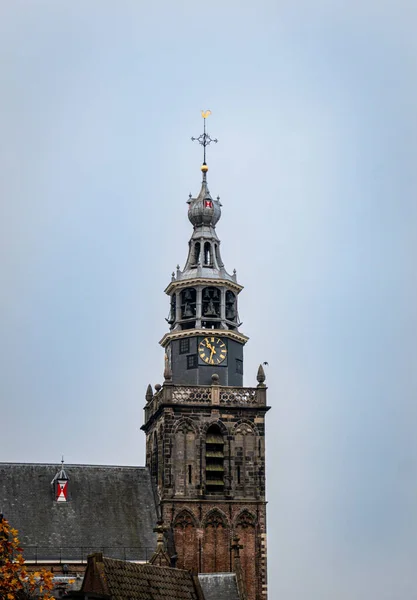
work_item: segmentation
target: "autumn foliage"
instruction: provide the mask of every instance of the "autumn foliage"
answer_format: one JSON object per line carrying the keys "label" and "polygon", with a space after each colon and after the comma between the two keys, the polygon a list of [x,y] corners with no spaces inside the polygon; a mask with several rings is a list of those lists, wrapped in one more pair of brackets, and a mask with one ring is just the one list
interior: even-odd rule
{"label": "autumn foliage", "polygon": [[9,524],[7,520],[0,515],[0,600],[54,600],[50,592],[53,588],[53,574],[45,569],[35,572],[28,572],[26,568],[19,542],[17,530],[12,528]]}

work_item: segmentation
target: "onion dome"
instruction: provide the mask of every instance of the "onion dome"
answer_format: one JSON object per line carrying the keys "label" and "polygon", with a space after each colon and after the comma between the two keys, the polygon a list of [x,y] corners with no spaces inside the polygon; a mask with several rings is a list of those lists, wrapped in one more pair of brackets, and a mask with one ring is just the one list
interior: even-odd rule
{"label": "onion dome", "polygon": [[201,189],[199,195],[195,198],[190,198],[188,201],[189,206],[188,213],[188,217],[194,228],[204,226],[215,227],[221,216],[221,205],[219,199],[213,199],[210,194],[207,183],[207,174],[208,166],[204,163],[201,169],[203,173],[203,177]]}

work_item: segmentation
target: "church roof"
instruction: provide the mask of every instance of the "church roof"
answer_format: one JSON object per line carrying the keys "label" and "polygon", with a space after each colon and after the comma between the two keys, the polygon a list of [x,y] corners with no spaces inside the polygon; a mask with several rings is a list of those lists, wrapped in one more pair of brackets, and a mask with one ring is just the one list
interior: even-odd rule
{"label": "church roof", "polygon": [[89,557],[82,589],[84,593],[98,592],[113,600],[172,600],[205,600],[202,596],[198,581],[189,571],[145,564],[130,563],[125,561],[107,558],[98,553]]}
{"label": "church roof", "polygon": [[64,561],[86,560],[87,554],[102,549],[108,556],[144,561],[152,556],[156,543],[156,535],[153,530],[157,517],[154,495],[149,470],[145,467],[76,465],[65,465],[68,478],[68,502],[56,502],[51,482],[57,470],[56,464],[32,464],[0,463],[0,510],[13,527],[17,529],[26,560],[52,560],[60,558]]}
{"label": "church roof", "polygon": [[205,600],[240,600],[240,596],[238,591],[238,587],[235,573],[214,573],[212,574],[199,574],[198,576],[199,582],[203,592]]}

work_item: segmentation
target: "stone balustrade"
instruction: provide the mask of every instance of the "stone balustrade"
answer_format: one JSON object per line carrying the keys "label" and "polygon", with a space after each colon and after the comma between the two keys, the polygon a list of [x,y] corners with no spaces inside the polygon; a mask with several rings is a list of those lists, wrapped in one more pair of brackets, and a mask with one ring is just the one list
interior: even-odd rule
{"label": "stone balustrade", "polygon": [[150,401],[145,405],[145,424],[161,405],[180,404],[206,406],[237,407],[256,407],[266,406],[266,387],[261,385],[255,388],[243,387],[232,387],[215,385],[211,386],[183,386],[166,383],[161,387],[158,386]]}

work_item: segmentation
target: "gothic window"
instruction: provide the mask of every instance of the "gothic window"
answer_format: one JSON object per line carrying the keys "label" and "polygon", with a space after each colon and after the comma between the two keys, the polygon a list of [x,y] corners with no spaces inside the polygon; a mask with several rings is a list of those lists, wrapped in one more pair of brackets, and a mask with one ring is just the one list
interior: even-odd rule
{"label": "gothic window", "polygon": [[226,517],[218,510],[214,509],[208,513],[204,523],[203,552],[203,563],[202,567],[203,572],[226,572],[230,571],[229,547],[230,545],[230,529],[228,525]]}
{"label": "gothic window", "polygon": [[174,441],[173,464],[172,463],[175,494],[185,496],[192,494],[195,489],[193,486],[193,471],[196,472],[197,466],[196,432],[192,422],[188,420],[181,420],[178,425],[174,435]]}
{"label": "gothic window", "polygon": [[220,429],[217,425],[212,425],[208,430],[206,436],[205,454],[206,462],[206,486],[207,492],[223,491],[224,487],[224,441]]}
{"label": "gothic window", "polygon": [[235,432],[234,438],[233,449],[234,461],[236,469],[236,478],[235,482],[236,486],[236,494],[244,496],[250,494],[254,491],[256,484],[256,450],[257,446],[255,433],[249,424],[243,423],[238,426]]}
{"label": "gothic window", "polygon": [[190,350],[190,342],[189,338],[184,338],[186,339],[181,339],[179,343],[179,353],[181,354],[185,354],[189,352]]}
{"label": "gothic window", "polygon": [[251,514],[248,510],[244,510],[239,516],[236,522],[236,528],[239,528],[246,529],[250,527],[253,528],[255,527],[255,523],[256,521],[254,515]]}
{"label": "gothic window", "polygon": [[198,367],[198,358],[197,354],[192,354],[187,356],[187,369],[194,369]]}
{"label": "gothic window", "polygon": [[175,546],[178,558],[177,568],[198,571],[198,541],[195,521],[193,516],[188,511],[184,510],[177,515],[174,521],[174,530]]}
{"label": "gothic window", "polygon": [[255,597],[256,582],[257,578],[256,573],[257,561],[253,559],[256,555],[256,519],[248,510],[244,510],[237,519],[235,528],[241,545],[243,546],[243,550],[240,555],[241,564],[247,591],[249,597]]}

